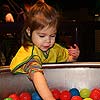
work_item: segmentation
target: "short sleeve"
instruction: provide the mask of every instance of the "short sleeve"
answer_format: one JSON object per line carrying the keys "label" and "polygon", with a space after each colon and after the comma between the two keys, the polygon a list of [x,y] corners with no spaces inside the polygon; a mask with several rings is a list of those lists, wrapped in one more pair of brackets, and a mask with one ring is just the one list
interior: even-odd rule
{"label": "short sleeve", "polygon": [[22,66],[23,71],[27,73],[31,73],[32,72],[33,73],[38,71],[39,72],[43,72],[42,66],[40,62],[34,59],[31,59],[31,60]]}

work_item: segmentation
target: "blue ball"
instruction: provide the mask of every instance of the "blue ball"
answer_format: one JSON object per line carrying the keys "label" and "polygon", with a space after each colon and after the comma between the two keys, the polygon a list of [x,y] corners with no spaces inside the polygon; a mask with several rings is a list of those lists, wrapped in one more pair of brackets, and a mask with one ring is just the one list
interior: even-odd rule
{"label": "blue ball", "polygon": [[78,89],[77,88],[73,88],[71,89],[70,90],[71,96],[80,96],[80,93]]}
{"label": "blue ball", "polygon": [[32,100],[42,100],[42,99],[38,93],[37,92],[33,92],[32,95]]}

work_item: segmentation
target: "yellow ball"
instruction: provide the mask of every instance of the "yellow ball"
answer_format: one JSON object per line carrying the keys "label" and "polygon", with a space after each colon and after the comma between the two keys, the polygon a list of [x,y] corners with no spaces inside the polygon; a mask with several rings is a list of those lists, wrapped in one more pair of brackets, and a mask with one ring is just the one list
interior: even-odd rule
{"label": "yellow ball", "polygon": [[86,99],[82,99],[85,100],[94,100],[90,98],[84,98]]}
{"label": "yellow ball", "polygon": [[91,91],[89,89],[85,88],[83,89],[81,89],[80,92],[80,96],[83,98],[89,98],[90,94]]}

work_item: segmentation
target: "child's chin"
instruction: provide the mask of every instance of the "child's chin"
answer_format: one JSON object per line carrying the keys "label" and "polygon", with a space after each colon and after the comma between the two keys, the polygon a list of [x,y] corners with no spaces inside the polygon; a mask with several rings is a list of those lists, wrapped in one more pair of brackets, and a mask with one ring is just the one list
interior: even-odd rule
{"label": "child's chin", "polygon": [[46,52],[48,50],[43,50],[41,51]]}
{"label": "child's chin", "polygon": [[48,51],[48,49],[40,49],[44,52]]}

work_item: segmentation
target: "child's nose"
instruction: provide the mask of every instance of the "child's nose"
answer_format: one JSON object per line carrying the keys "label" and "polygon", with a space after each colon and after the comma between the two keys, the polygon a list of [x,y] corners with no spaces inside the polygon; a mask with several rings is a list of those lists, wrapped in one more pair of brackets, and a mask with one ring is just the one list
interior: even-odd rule
{"label": "child's nose", "polygon": [[51,40],[50,36],[49,38],[48,36],[46,39],[46,43],[47,41],[49,43]]}

